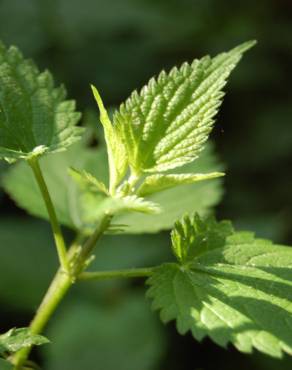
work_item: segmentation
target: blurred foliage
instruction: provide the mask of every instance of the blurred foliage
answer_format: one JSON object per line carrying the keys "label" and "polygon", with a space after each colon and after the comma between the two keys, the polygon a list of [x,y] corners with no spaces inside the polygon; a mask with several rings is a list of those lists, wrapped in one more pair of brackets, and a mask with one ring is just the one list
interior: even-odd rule
{"label": "blurred foliage", "polygon": [[[116,106],[135,88],[139,88],[153,75],[176,64],[210,53],[214,54],[248,39],[258,39],[258,45],[243,61],[232,78],[213,136],[219,154],[227,165],[225,197],[218,211],[219,218],[231,218],[238,227],[254,230],[260,236],[272,238],[277,242],[292,244],[292,199],[291,195],[292,173],[291,83],[292,41],[292,4],[290,0],[266,0],[235,2],[228,0],[82,0],[0,0],[0,39],[9,44],[16,44],[43,68],[49,68],[59,81],[66,83],[70,96],[78,100],[78,109],[87,112],[85,119],[92,134],[96,132],[97,113],[89,88],[89,83],[94,83],[102,94],[106,105]],[[255,370],[287,370],[291,368],[291,360],[287,357],[280,362],[261,355],[246,356],[232,350],[226,351],[218,348],[207,340],[201,344],[197,343],[188,335],[184,337],[177,335],[171,325],[164,329],[155,322],[155,314],[150,314],[148,303],[143,303],[140,294],[140,282],[111,282],[107,284],[93,283],[76,287],[64,303],[48,331],[52,337],[57,337],[55,345],[44,347],[42,354],[45,370],[74,369],[75,364],[69,361],[68,353],[72,352],[80,369],[79,359],[85,358],[82,369],[136,368],[148,370],[210,370],[248,369]],[[1,255],[0,260],[0,316],[1,330],[27,323],[53,274],[57,263],[48,226],[44,222],[33,220],[17,209],[8,197],[1,194],[2,215],[0,222]],[[92,268],[108,268],[151,265],[169,258],[168,237],[165,233],[151,236],[107,236],[98,250]],[[1,163],[1,175],[8,167]],[[96,145],[96,140],[91,138],[92,145]],[[71,333],[67,340],[67,330]],[[109,330],[104,329],[110,323]]]}
{"label": "blurred foliage", "polygon": [[114,303],[102,305],[85,301],[71,302],[70,307],[65,307],[58,315],[48,330],[48,334],[51,338],[55,338],[54,343],[45,354],[47,358],[47,370],[64,370],[64,364],[71,370],[88,369],[105,370],[134,370],[138,369],[142,370],[157,369],[157,364],[165,350],[165,338],[163,327],[151,312],[150,303],[145,301],[143,293],[133,292],[116,299]]}

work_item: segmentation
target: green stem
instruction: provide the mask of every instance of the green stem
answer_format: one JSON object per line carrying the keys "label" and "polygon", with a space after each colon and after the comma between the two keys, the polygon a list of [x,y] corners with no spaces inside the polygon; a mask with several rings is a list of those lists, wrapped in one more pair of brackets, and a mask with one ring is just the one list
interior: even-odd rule
{"label": "green stem", "polygon": [[51,198],[45,181],[40,167],[37,158],[33,158],[28,161],[32,169],[43,197],[48,213],[52,229],[55,242],[60,263],[63,269],[67,272],[69,272],[69,267],[67,257],[67,252],[66,247],[62,233]]}
{"label": "green stem", "polygon": [[117,278],[129,278],[144,277],[148,277],[152,275],[154,271],[155,268],[151,267],[152,268],[136,268],[119,270],[107,271],[89,272],[85,272],[79,275],[79,280],[99,280]]}
{"label": "green stem", "polygon": [[[106,214],[101,220],[95,231],[92,235],[84,244],[78,255],[79,237],[72,245],[72,246],[68,252],[68,257],[69,255],[73,265],[70,274],[69,274],[61,267],[57,273],[50,286],[33,320],[30,325],[31,334],[40,334],[53,314],[59,304],[67,292],[74,282],[87,266],[87,262],[97,242],[110,224],[112,216]],[[24,348],[16,353],[13,358],[12,361],[14,365],[14,370],[20,370],[30,354],[31,348]],[[75,253],[77,253],[77,258],[75,254]]]}
{"label": "green stem", "polygon": [[[41,333],[48,321],[67,292],[73,283],[71,277],[61,269],[60,269],[55,276],[33,320],[30,325],[30,329],[32,334],[37,334]],[[21,350],[14,355],[13,362],[15,366],[14,370],[20,370],[23,364],[24,364],[30,353],[31,349],[30,347]]]}
{"label": "green stem", "polygon": [[78,277],[81,272],[87,267],[88,260],[92,254],[93,251],[97,242],[108,227],[110,224],[112,217],[112,215],[108,214],[104,215],[94,232],[89,239],[85,242],[79,255],[76,262],[72,272],[73,276]]}

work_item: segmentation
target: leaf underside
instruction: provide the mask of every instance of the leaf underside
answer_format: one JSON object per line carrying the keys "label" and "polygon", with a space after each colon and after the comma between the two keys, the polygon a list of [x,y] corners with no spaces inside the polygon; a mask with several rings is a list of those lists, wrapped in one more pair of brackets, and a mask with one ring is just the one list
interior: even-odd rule
{"label": "leaf underside", "polygon": [[224,94],[222,90],[226,83],[228,77],[239,61],[243,53],[254,45],[253,41],[242,44],[226,53],[220,54],[213,59],[207,56],[199,60],[194,60],[192,64],[184,63],[179,69],[173,68],[168,74],[163,71],[156,79],[152,78],[139,94],[135,91],[114,115],[113,122],[114,130],[120,134],[126,147],[129,164],[134,173],[149,172],[161,172],[181,166],[192,161],[197,158],[205,143],[212,128],[215,116],[221,103]]}
{"label": "leaf underside", "polygon": [[35,155],[40,155],[46,152],[56,152],[64,149],[80,138],[82,129],[75,126],[80,117],[79,113],[75,111],[75,102],[71,100],[65,100],[66,96],[66,92],[63,86],[56,88],[51,74],[47,71],[40,73],[32,61],[24,59],[22,55],[16,47],[10,47],[8,50],[4,45],[0,43],[0,157],[12,161],[22,158],[28,158]]}
{"label": "leaf underside", "polygon": [[227,237],[222,246],[222,241],[212,249],[212,245],[215,241],[207,235],[207,244],[211,247],[195,256],[186,263],[172,263],[161,265],[149,280],[150,287],[148,291],[148,296],[153,299],[153,307],[160,310],[162,319],[165,323],[176,319],[177,330],[182,334],[191,331],[196,340],[202,340],[207,335],[219,345],[226,347],[228,343],[233,343],[238,350],[248,353],[252,352],[253,347],[258,350],[274,357],[281,357],[283,351],[292,354],[292,285],[291,277],[292,267],[292,248],[283,246],[275,245],[268,241],[257,239],[250,233],[242,233],[234,232]]}

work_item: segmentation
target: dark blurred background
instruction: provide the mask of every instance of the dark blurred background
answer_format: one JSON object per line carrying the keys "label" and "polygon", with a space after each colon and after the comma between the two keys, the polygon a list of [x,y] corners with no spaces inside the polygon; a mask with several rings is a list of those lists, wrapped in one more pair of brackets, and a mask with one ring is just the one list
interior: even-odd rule
{"label": "dark blurred background", "polygon": [[[232,76],[227,88],[228,92],[218,118],[212,137],[220,157],[226,163],[225,196],[217,211],[218,218],[231,218],[239,228],[254,230],[259,236],[271,238],[276,242],[292,245],[292,54],[292,0],[248,0],[242,1],[216,0],[0,0],[0,39],[6,43],[18,45],[26,56],[33,58],[41,68],[49,68],[59,82],[64,82],[71,97],[77,100],[79,110],[85,113],[85,121],[91,121],[96,109],[88,86],[93,82],[100,90],[107,106],[115,106],[125,99],[133,89],[141,86],[153,75],[159,71],[209,53],[213,55],[249,39],[258,39],[258,45],[247,54]],[[251,356],[241,354],[231,348],[227,350],[219,348],[208,339],[199,344],[189,335],[182,337],[177,334],[173,324],[163,327],[142,296],[143,289],[141,281],[130,283],[91,284],[84,289],[77,287],[60,308],[47,333],[54,340],[53,344],[33,354],[46,370],[190,370],[208,369],[224,370],[239,369],[264,370],[292,369],[292,362],[287,356],[282,360],[273,360],[257,353]],[[0,244],[2,262],[0,272],[0,332],[14,326],[25,326],[30,319],[56,267],[56,262],[47,224],[43,221],[34,220],[21,211],[2,192],[1,197]],[[167,232],[152,236],[123,236],[120,242],[109,236],[98,251],[103,268],[112,268],[127,259],[145,265],[162,260],[167,253],[168,243]],[[1,163],[1,173],[5,173],[7,166]],[[121,243],[126,247],[122,250],[117,248]]]}

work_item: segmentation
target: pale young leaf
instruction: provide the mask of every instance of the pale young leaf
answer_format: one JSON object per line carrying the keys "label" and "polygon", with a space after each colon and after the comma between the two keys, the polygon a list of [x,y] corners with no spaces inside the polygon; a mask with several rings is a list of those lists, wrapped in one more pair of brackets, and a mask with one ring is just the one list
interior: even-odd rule
{"label": "pale young leaf", "polygon": [[256,42],[250,41],[238,46],[228,52],[220,54],[214,58],[207,56],[199,60],[195,60],[190,64],[184,63],[179,69],[175,67],[168,73],[162,71],[156,79],[152,78],[139,94],[136,90],[120,107],[120,111],[115,112],[113,120],[115,128],[119,133],[125,145],[129,163],[133,173],[139,175],[144,172],[163,172],[183,165],[192,161],[197,158],[205,143],[214,124],[214,118],[222,101],[224,87],[230,74],[240,60],[244,52],[251,48]]}
{"label": "pale young leaf", "polygon": [[100,218],[104,214],[111,214],[116,216],[126,211],[132,211],[141,213],[152,214],[158,214],[162,211],[159,205],[155,203],[133,195],[121,197],[102,197],[93,193],[85,192],[82,196],[83,211],[84,213],[83,218],[86,223],[91,223],[94,225]]}
{"label": "pale young leaf", "polygon": [[104,195],[109,195],[108,190],[105,184],[90,173],[85,170],[80,171],[76,169],[71,167],[68,172],[71,177],[84,189],[91,192],[100,192],[106,194]]}
{"label": "pale young leaf", "polygon": [[107,112],[103,104],[102,100],[98,91],[94,86],[91,86],[93,93],[95,99],[99,108],[100,114],[100,120],[103,125],[108,157],[110,177],[110,192],[113,193],[116,187],[124,177],[128,168],[127,155],[124,144],[123,143],[115,128],[112,124],[109,117]]}
{"label": "pale young leaf", "polygon": [[148,195],[168,189],[179,185],[190,184],[197,182],[211,179],[224,176],[224,173],[220,172],[211,172],[213,173],[201,174],[197,174],[199,173],[193,174],[189,173],[189,174],[185,173],[181,174],[158,174],[147,176],[146,178],[138,189],[136,193],[140,196],[144,196]]}
{"label": "pale young leaf", "polygon": [[227,236],[231,235],[234,231],[231,222],[227,221],[216,222],[216,221],[212,216],[204,221],[200,218],[198,214],[195,214],[192,218],[186,215],[180,220],[176,221],[173,229],[171,233],[172,247],[172,251],[180,263],[185,263],[192,260],[195,256],[212,249],[224,246],[225,241]]}

